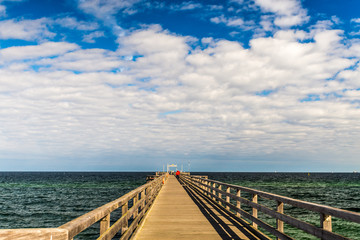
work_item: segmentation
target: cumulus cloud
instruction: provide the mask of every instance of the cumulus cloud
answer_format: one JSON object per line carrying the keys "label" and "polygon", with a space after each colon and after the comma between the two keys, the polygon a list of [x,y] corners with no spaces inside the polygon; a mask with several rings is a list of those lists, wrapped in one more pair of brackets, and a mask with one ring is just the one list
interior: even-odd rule
{"label": "cumulus cloud", "polygon": [[45,57],[55,56],[77,49],[78,45],[65,42],[46,42],[39,45],[35,45],[15,47],[11,47],[0,50],[0,63],[6,63],[10,61],[19,60],[35,59]]}
{"label": "cumulus cloud", "polygon": [[88,49],[84,50],[79,50],[65,53],[61,56],[54,58],[45,58],[36,62],[40,66],[50,66],[55,69],[86,72],[109,71],[115,69],[121,69],[123,61],[113,53],[109,51],[102,49]]}
{"label": "cumulus cloud", "polygon": [[117,21],[114,15],[117,13],[122,12],[123,14],[132,15],[138,11],[132,7],[142,0],[126,0],[122,1],[112,0],[105,1],[97,0],[78,0],[78,8],[88,14],[92,15],[103,22],[107,26],[111,27],[115,35],[120,37],[125,35],[125,31]]}
{"label": "cumulus cloud", "polygon": [[30,41],[31,40],[36,40],[49,38],[53,38],[55,35],[55,33],[49,32],[47,24],[49,23],[49,19],[45,18],[33,20],[21,20],[17,21],[12,19],[8,20],[0,21],[0,39],[18,39]]}
{"label": "cumulus cloud", "polygon": [[269,155],[289,153],[317,156],[328,152],[331,158],[322,161],[330,162],[345,152],[357,156],[360,148],[356,148],[360,136],[359,70],[355,56],[359,56],[360,45],[355,42],[350,46],[343,43],[344,38],[341,31],[321,28],[306,31],[286,30],[278,31],[274,36],[251,39],[249,48],[244,48],[239,42],[206,38],[201,40],[202,48],[192,48],[195,39],[174,34],[155,25],[134,31],[119,40],[120,46],[115,52],[102,49],[80,49],[77,45],[66,43],[44,43],[38,46],[14,47],[0,50],[1,59],[6,62],[0,70],[0,149],[4,152],[17,152],[20,146],[23,151],[33,155],[72,156],[76,153],[83,156],[132,155],[141,154],[149,156],[182,155],[184,151],[195,156],[206,156],[210,153],[219,156],[245,157],[256,155],[260,152]]}
{"label": "cumulus cloud", "polygon": [[301,7],[301,2],[298,0],[255,0],[255,3],[260,7],[263,12],[273,13],[275,15],[274,24],[280,27],[289,27],[297,25],[301,25],[309,20],[309,16],[307,16],[307,11]]}

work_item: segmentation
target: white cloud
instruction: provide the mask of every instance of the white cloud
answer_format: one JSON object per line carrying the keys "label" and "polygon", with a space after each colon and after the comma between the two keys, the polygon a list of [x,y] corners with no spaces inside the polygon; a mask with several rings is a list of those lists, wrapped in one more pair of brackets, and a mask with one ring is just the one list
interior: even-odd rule
{"label": "white cloud", "polygon": [[76,18],[72,17],[66,17],[64,18],[59,18],[55,20],[55,23],[60,25],[63,27],[71,29],[75,29],[85,31],[95,30],[99,28],[99,26],[97,23],[93,22],[91,23],[83,21],[78,21]]}
{"label": "white cloud", "polygon": [[210,21],[216,24],[224,24],[229,27],[234,27],[239,28],[245,30],[249,30],[254,28],[255,24],[253,21],[245,21],[241,18],[237,17],[232,17],[228,18],[223,15],[219,15],[221,16],[214,17],[210,19]]}
{"label": "white cloud", "polygon": [[273,31],[274,27],[273,26],[273,18],[268,16],[262,16],[261,18],[260,25],[261,25],[263,30],[265,31],[269,31],[269,32]]}
{"label": "white cloud", "polygon": [[58,70],[65,70],[85,72],[110,71],[116,69],[121,69],[123,61],[119,58],[112,52],[102,49],[87,49],[85,50],[79,50],[65,53],[61,56],[54,58],[45,58],[36,62],[37,65],[42,66],[51,66],[51,68]]}
{"label": "white cloud", "polygon": [[217,24],[222,23],[226,23],[227,21],[227,20],[224,15],[219,16],[215,17],[214,17],[210,19],[210,21]]}
{"label": "white cloud", "polygon": [[94,39],[98,38],[103,37],[105,36],[104,32],[100,31],[94,31],[96,32],[92,32],[88,34],[84,35],[83,40],[84,42],[93,43],[96,41]]}
{"label": "white cloud", "polygon": [[[185,148],[189,155],[204,156],[211,154],[221,156],[231,155],[238,159],[264,152],[268,154],[289,153],[301,154],[305,152],[312,156],[322,156],[325,162],[333,161],[325,158],[324,152],[331,153],[333,160],[343,152],[352,153],[354,162],[359,151],[357,147],[360,140],[359,105],[359,69],[353,66],[357,60],[347,58],[359,54],[356,42],[350,47],[344,44],[341,32],[327,29],[319,29],[308,32],[291,30],[278,31],[273,37],[253,39],[250,43],[250,48],[246,49],[237,42],[207,38],[202,39],[203,48],[192,49],[189,37],[174,35],[158,26],[152,26],[132,32],[121,39],[119,48],[116,52],[100,49],[83,49],[68,43],[46,43],[36,46],[3,49],[0,53],[6,64],[0,70],[0,131],[4,137],[0,137],[0,149],[4,152],[16,152],[20,148],[30,155],[55,157],[60,156],[65,157],[84,154],[85,158],[97,156],[142,154],[156,157],[182,154]],[[40,66],[35,72],[28,64]],[[335,94],[344,95],[338,98]]]}
{"label": "white cloud", "polygon": [[104,1],[96,0],[78,0],[78,8],[88,14],[92,15],[103,22],[107,26],[111,27],[113,32],[116,36],[121,37],[125,35],[125,31],[118,23],[114,15],[120,12],[124,14],[130,15],[135,14],[137,10],[132,7],[142,0],[121,0],[123,1],[113,0]]}
{"label": "white cloud", "polygon": [[63,54],[67,52],[72,51],[78,48],[78,45],[64,42],[46,42],[39,45],[35,45],[15,47],[11,47],[0,50],[0,63],[5,63],[10,61],[19,60],[36,59],[38,58],[54,56]]}
{"label": "white cloud", "polygon": [[171,11],[172,10],[179,11],[194,10],[192,9],[202,8],[203,6],[203,5],[199,3],[195,3],[191,1],[187,1],[189,2],[184,2],[180,4],[176,5],[175,4],[170,6]]}
{"label": "white cloud", "polygon": [[124,31],[115,18],[114,15],[121,11],[124,14],[130,15],[134,14],[138,10],[131,8],[142,0],[124,0],[120,1],[114,0],[103,1],[95,0],[78,0],[78,8],[85,12],[85,13],[90,14],[103,21],[105,25],[112,27],[114,34],[119,35],[125,35]]}
{"label": "white cloud", "polygon": [[355,18],[350,20],[352,21],[350,22],[359,23],[360,23],[360,18]]}
{"label": "white cloud", "polygon": [[0,4],[0,17],[3,16],[7,15],[6,14],[6,7],[4,5]]}
{"label": "white cloud", "polygon": [[210,6],[206,6],[208,7],[210,11],[216,11],[224,9],[225,8],[221,5],[208,5]]}
{"label": "white cloud", "polygon": [[16,21],[12,19],[8,20],[0,21],[0,39],[12,39],[33,40],[37,40],[47,38],[52,38],[56,35],[49,31],[47,25],[49,22],[49,20],[45,18],[33,20],[22,20]]}
{"label": "white cloud", "polygon": [[309,16],[307,16],[307,11],[301,7],[301,2],[298,0],[255,0],[255,3],[265,12],[269,12],[275,14],[274,24],[280,27],[289,27],[297,25],[301,25],[309,20]]}
{"label": "white cloud", "polygon": [[130,8],[135,4],[139,2],[141,0],[125,0],[121,1],[113,0],[104,1],[94,0],[78,0],[78,7],[84,11],[85,12],[93,15],[100,19],[104,20],[108,17],[118,12],[118,11]]}

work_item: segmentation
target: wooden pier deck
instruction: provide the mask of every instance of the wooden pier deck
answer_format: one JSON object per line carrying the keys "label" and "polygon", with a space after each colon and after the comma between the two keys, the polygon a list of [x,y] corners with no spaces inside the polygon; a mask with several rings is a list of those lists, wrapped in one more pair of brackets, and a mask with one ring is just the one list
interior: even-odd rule
{"label": "wooden pier deck", "polygon": [[202,198],[202,197],[181,184],[174,176],[170,176],[168,180],[160,192],[153,205],[134,238],[138,240],[157,239],[206,239],[210,240],[214,239],[260,239],[247,229],[243,224],[236,221],[226,214],[219,208]]}

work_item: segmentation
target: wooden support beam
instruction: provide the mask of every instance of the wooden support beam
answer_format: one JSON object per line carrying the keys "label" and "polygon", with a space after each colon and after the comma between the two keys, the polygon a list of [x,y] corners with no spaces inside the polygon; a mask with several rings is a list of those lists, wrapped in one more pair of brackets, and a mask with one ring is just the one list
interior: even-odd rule
{"label": "wooden support beam", "polygon": [[108,214],[108,215],[104,217],[104,218],[100,220],[100,235],[102,235],[110,226],[110,214]]}
{"label": "wooden support beam", "polygon": [[[218,197],[221,199],[222,198],[222,194],[220,193],[218,193]],[[222,185],[219,185],[218,188],[220,190],[222,190]],[[221,201],[218,201],[218,204],[221,205],[222,205]]]}
{"label": "wooden support beam", "polygon": [[[258,210],[256,208],[252,208],[252,216],[255,218],[259,217],[258,216]],[[253,203],[257,203],[258,201],[258,195],[256,194],[252,194],[252,201]],[[258,228],[257,224],[253,222],[252,225],[256,230]]]}
{"label": "wooden support beam", "polygon": [[[146,197],[145,192],[145,190],[141,192],[141,199],[144,199]],[[144,209],[146,203],[144,200],[141,206],[141,209]]]}
{"label": "wooden support beam", "polygon": [[323,228],[325,230],[332,232],[332,222],[331,215],[321,214],[320,215],[320,224],[321,228]]}
{"label": "wooden support beam", "polygon": [[[229,203],[230,203],[230,197],[228,194],[226,197],[226,202]],[[226,190],[227,193],[230,193],[230,187],[227,187]],[[225,209],[230,210],[230,207],[228,206],[225,207],[227,208]]]}
{"label": "wooden support beam", "polygon": [[[138,193],[133,199],[133,206],[136,205],[136,204],[138,200],[138,195],[139,197]],[[133,214],[133,218],[136,218],[138,214],[138,209],[136,209]]]}
{"label": "wooden support beam", "polygon": [[[283,233],[284,231],[284,222],[278,219],[276,219],[277,231],[278,229],[278,231]],[[284,212],[284,203],[279,201],[277,201],[277,212],[281,213],[282,215]],[[278,237],[277,239],[279,239]]]}
{"label": "wooden support beam", "polygon": [[[237,199],[236,206],[238,209],[241,209],[241,202],[238,200]],[[238,189],[236,195],[237,197],[241,197],[241,191],[242,190]],[[239,212],[236,213],[237,217],[240,217],[241,216]]]}
{"label": "wooden support beam", "polygon": [[[122,208],[122,215],[123,217],[126,213],[127,215],[128,209],[128,203],[127,203],[123,205]],[[127,220],[129,219],[126,219],[126,222],[122,228],[121,231],[122,235],[128,228],[128,222]]]}
{"label": "wooden support beam", "polygon": [[[213,195],[217,194],[216,193],[216,191],[214,190],[212,191]],[[213,183],[213,188],[217,187],[216,186],[216,183]],[[214,195],[213,199],[213,200],[217,200],[216,199]]]}

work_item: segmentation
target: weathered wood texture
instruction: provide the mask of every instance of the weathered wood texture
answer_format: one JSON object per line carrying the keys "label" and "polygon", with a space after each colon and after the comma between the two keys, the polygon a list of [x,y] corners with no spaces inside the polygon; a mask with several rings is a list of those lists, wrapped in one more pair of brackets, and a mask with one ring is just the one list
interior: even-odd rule
{"label": "weathered wood texture", "polygon": [[[360,215],[359,213],[347,211],[340,209],[322,205],[294,199],[249,188],[224,183],[217,181],[195,177],[182,177],[186,182],[196,187],[200,190],[205,191],[206,195],[225,206],[231,209],[230,211],[237,213],[241,216],[252,221],[254,227],[260,226],[279,239],[291,239],[291,237],[284,234],[284,222],[308,233],[322,239],[349,239],[332,232],[331,220],[331,216],[333,216],[354,222],[360,223]],[[320,216],[320,228],[309,223],[305,222],[284,214],[284,203],[294,207],[306,209],[314,212],[318,212]],[[271,226],[259,219],[257,215],[258,210],[276,219],[277,226]],[[258,198],[260,197],[264,200],[276,201],[277,209],[272,209],[258,203]],[[248,213],[241,208],[242,204],[249,206],[252,210],[252,213]],[[240,192],[248,192],[252,197],[248,199],[241,197]],[[229,203],[229,197],[232,201],[236,204]],[[222,189],[227,189],[227,191],[220,190]],[[204,185],[207,188],[204,190]]]}
{"label": "weathered wood texture", "polygon": [[34,239],[39,240],[67,240],[68,238],[68,234],[67,230],[60,229],[56,228],[41,228],[39,229],[2,229],[0,232],[0,240],[30,240]]}
{"label": "weathered wood texture", "polygon": [[[254,239],[259,239],[248,231],[242,228],[246,228],[242,224],[240,227],[242,231],[246,232],[247,236],[236,227],[234,227],[234,223],[222,216],[216,205],[209,205],[203,198],[196,194],[187,192],[183,186],[176,180],[174,176],[171,176],[160,192],[152,207],[139,230],[139,231],[133,238],[138,240],[153,239],[219,239],[249,239],[250,235]],[[228,232],[223,229],[228,227]],[[220,226],[220,221],[224,225]],[[232,232],[233,236],[228,233]]]}

